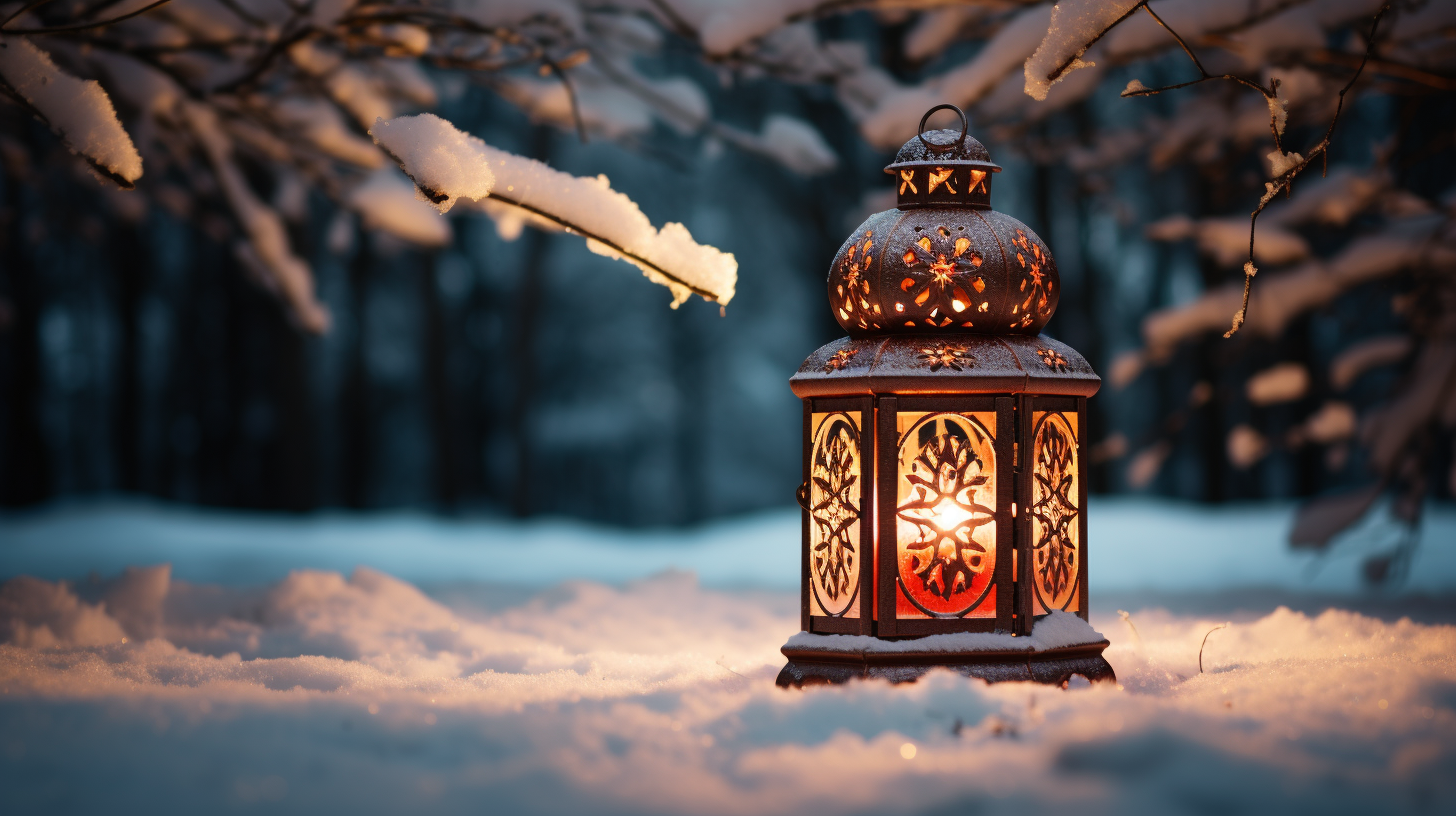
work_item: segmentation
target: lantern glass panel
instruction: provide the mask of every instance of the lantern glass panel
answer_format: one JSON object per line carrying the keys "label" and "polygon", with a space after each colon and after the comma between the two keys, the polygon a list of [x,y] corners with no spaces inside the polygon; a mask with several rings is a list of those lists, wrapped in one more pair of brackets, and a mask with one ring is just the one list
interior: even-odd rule
{"label": "lantern glass panel", "polygon": [[996,415],[995,411],[961,413],[913,412],[897,414],[898,447],[896,521],[898,584],[896,615],[902,619],[996,617],[996,588],[993,581],[997,554],[996,502],[997,465],[995,451]]}
{"label": "lantern glass panel", "polygon": [[1078,417],[1075,412],[1033,411],[1033,426],[1031,500],[1029,507],[1033,561],[1033,615],[1042,615],[1051,610],[1080,611],[1078,581],[1082,551],[1079,498]]}
{"label": "lantern glass panel", "polygon": [[859,412],[812,413],[812,446],[809,497],[810,527],[810,569],[811,575],[810,614],[816,616],[859,618],[860,614],[861,561],[859,547],[862,520],[863,468],[862,432]]}

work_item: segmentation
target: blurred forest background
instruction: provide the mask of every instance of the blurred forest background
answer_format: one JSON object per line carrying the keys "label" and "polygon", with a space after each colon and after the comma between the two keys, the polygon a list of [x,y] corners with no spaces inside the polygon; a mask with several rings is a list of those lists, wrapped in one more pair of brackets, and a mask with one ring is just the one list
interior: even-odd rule
{"label": "blurred forest background", "polygon": [[[835,168],[793,168],[719,139],[709,130],[684,131],[659,122],[613,138],[598,131],[583,145],[570,122],[549,121],[466,74],[435,72],[439,114],[491,144],[577,175],[605,174],[657,224],[681,220],[697,239],[738,257],[738,294],[726,309],[695,299],[671,311],[668,294],[626,265],[590,253],[579,238],[528,229],[508,241],[480,210],[452,213],[448,245],[423,249],[357,223],[318,191],[293,189],[262,170],[248,173],[259,196],[286,214],[294,250],[311,265],[332,325],[322,335],[303,332],[234,257],[226,209],[206,196],[168,198],[160,176],[150,197],[103,187],[18,105],[0,102],[0,505],[25,506],[83,494],[122,492],[211,505],[265,509],[418,507],[447,512],[567,515],[627,525],[678,524],[789,504],[799,477],[799,407],[786,382],[808,352],[841,334],[825,301],[827,263],[865,214],[892,206],[888,145],[871,143],[830,84],[731,70],[666,25],[659,43],[633,61],[645,77],[690,77],[704,92],[714,120],[752,132],[776,114],[808,121],[838,157]],[[1111,150],[1105,137],[1178,121],[1194,91],[1122,99],[1128,80],[1165,85],[1194,76],[1177,46],[1123,67],[1112,61],[1092,89],[1034,115],[972,113],[972,130],[1001,165],[992,205],[1032,226],[1053,250],[1065,289],[1047,333],[1081,350],[1105,378],[1090,406],[1094,493],[1138,491],[1204,502],[1311,497],[1371,483],[1373,468],[1352,427],[1313,440],[1302,431],[1333,395],[1363,415],[1422,374],[1409,350],[1334,382],[1330,365],[1359,342],[1409,330],[1401,299],[1449,297],[1449,274],[1435,282],[1409,269],[1364,281],[1291,318],[1278,333],[1195,333],[1135,366],[1146,319],[1242,279],[1241,264],[1178,238],[1172,216],[1229,218],[1244,225],[1269,175],[1267,113],[1260,150],[1238,141],[1183,147],[1153,163],[1146,142]],[[1402,201],[1300,231],[1313,256],[1324,256],[1396,215],[1449,212],[1456,173],[1454,82],[1427,70],[1424,81],[1372,73],[1347,103],[1329,154],[1331,169],[1380,170]],[[1020,4],[981,4],[979,10],[840,8],[801,20],[820,42],[856,43],[880,71],[907,87],[976,59]],[[1432,424],[1421,439],[1420,494],[1450,498],[1454,480],[1451,430]],[[1250,392],[1251,377],[1281,363],[1297,364],[1308,382],[1271,400]],[[1290,120],[1300,146],[1324,131],[1329,109]],[[1368,15],[1327,33],[1328,50],[1344,50],[1369,25]],[[936,14],[954,34],[926,47],[926,21]],[[1333,60],[1323,66],[1337,90],[1355,66]],[[1200,88],[1203,98],[1233,97],[1235,88]]]}

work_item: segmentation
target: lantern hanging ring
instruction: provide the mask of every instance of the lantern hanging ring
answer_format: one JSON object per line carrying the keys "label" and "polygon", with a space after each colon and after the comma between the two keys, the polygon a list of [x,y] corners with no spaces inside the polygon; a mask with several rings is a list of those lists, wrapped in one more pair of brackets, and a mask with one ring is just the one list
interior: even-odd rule
{"label": "lantern hanging ring", "polygon": [[[941,104],[929,109],[921,119],[917,132],[918,137],[923,144],[930,150],[937,153],[944,153],[953,151],[960,147],[966,140],[969,127],[967,116],[959,107],[952,104]],[[953,110],[959,116],[961,125],[959,138],[954,142],[948,145],[939,145],[926,140],[924,135],[926,124],[931,116],[942,110]]]}

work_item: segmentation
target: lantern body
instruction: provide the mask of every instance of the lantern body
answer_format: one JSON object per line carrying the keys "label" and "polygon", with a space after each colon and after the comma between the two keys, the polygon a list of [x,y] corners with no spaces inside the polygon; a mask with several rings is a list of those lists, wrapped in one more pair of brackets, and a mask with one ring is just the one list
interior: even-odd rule
{"label": "lantern body", "polygon": [[[836,318],[850,335],[814,351],[789,381],[803,404],[803,524],[801,633],[783,648],[791,661],[779,678],[781,685],[873,674],[906,680],[930,665],[951,665],[987,679],[1064,679],[1070,671],[1103,680],[1113,675],[1099,654],[1107,642],[1094,632],[1080,642],[1030,652],[1038,621],[1060,611],[1088,619],[1085,454],[1086,404],[1101,380],[1076,350],[1038,333],[1054,313],[1060,293],[1056,266],[1046,245],[1023,223],[990,209],[990,179],[999,170],[980,143],[954,131],[932,131],[907,142],[887,170],[897,186],[899,207],[870,217],[845,242],[830,267],[827,295]],[[929,636],[964,634],[960,639],[904,643]]]}
{"label": "lantern body", "polygon": [[807,633],[905,637],[956,632],[1029,633],[1036,620],[1056,609],[1087,617],[1085,479],[1082,474],[1086,401],[1101,382],[1077,351],[1045,336],[962,335],[845,337],[813,353],[790,382],[804,406],[804,572],[801,625]]}

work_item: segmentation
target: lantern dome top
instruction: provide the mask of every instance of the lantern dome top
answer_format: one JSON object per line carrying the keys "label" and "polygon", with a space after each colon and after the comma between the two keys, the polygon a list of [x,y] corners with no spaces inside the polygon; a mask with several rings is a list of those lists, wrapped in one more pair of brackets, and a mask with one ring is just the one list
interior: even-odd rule
{"label": "lantern dome top", "polygon": [[[905,143],[897,152],[894,162],[884,169],[887,174],[895,174],[904,168],[927,165],[948,166],[976,166],[991,172],[1000,172],[1002,168],[991,161],[989,153],[983,144],[968,134],[968,121],[964,113],[958,107],[946,104],[933,107],[923,116],[916,136]],[[961,130],[942,129],[925,132],[925,125],[931,115],[940,110],[953,110],[961,117]]]}
{"label": "lantern dome top", "polygon": [[[991,209],[989,191],[993,173],[999,171],[982,144],[965,133],[966,115],[952,105],[933,107],[921,120],[921,133],[904,145],[887,171],[893,173],[898,207],[869,216],[842,245],[831,266],[827,284],[831,308],[840,325],[854,337],[891,334],[968,333],[988,335],[1037,335],[1046,324],[1059,304],[1060,284],[1056,266],[1045,243],[1023,222]],[[962,130],[923,131],[930,114],[943,108],[955,110],[961,117]]]}

